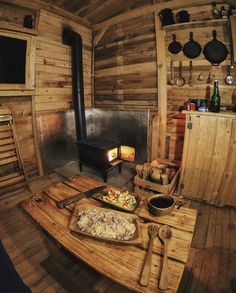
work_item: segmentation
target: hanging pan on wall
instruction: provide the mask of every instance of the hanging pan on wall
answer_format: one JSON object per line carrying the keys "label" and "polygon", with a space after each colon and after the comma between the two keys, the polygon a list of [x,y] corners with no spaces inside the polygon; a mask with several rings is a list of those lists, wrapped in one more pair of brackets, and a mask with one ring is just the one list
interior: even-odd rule
{"label": "hanging pan on wall", "polygon": [[213,65],[217,66],[226,59],[228,52],[228,51],[225,45],[216,38],[216,32],[217,31],[213,30],[212,35],[213,35],[213,39],[204,46],[203,53],[206,59]]}
{"label": "hanging pan on wall", "polygon": [[183,48],[183,52],[185,56],[191,59],[193,59],[197,57],[201,54],[202,49],[199,43],[193,40],[193,32],[190,32],[189,36],[189,41],[186,43],[185,44]]}
{"label": "hanging pan on wall", "polygon": [[176,36],[177,35],[173,34],[173,41],[169,44],[168,48],[169,52],[171,52],[173,54],[177,54],[182,50],[182,46],[180,42],[176,41]]}

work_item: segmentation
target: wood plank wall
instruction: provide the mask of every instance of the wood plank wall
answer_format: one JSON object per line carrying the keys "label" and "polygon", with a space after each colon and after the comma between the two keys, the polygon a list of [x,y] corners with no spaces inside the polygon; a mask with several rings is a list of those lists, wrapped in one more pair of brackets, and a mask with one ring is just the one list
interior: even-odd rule
{"label": "wood plank wall", "polygon": [[[168,85],[168,125],[167,132],[168,156],[172,159],[181,159],[184,136],[185,122],[185,116],[179,114],[179,110],[183,109],[186,102],[190,98],[206,99],[210,100],[213,89],[213,83],[214,79],[218,79],[222,105],[229,105],[236,104],[236,89],[235,84],[231,86],[225,84],[224,80],[227,74],[227,68],[230,64],[231,53],[230,44],[230,36],[231,34],[227,22],[222,22],[221,20],[214,22],[204,22],[204,20],[212,18],[211,13],[211,6],[207,5],[205,6],[189,8],[187,9],[191,16],[191,21],[202,21],[202,23],[187,25],[174,25],[173,27],[165,28],[166,34],[166,47],[168,74],[168,81],[170,80],[171,74],[170,66],[171,60],[174,62],[174,76],[176,79],[179,75],[179,61],[183,61],[183,67],[182,74],[185,80],[185,84],[182,88],[175,85]],[[189,40],[189,32],[192,31],[194,40],[198,42],[201,46],[203,48],[206,43],[212,40],[212,31],[215,29],[217,33],[217,39],[225,44],[229,53],[226,60],[218,66],[213,66],[204,58],[203,53],[195,59],[192,59],[193,69],[193,76],[194,84],[191,88],[188,83],[189,79],[189,59],[181,52],[177,54],[171,54],[168,50],[168,46],[172,41],[173,34],[176,34],[176,39],[183,45]],[[212,83],[206,83],[210,72],[212,80]],[[235,81],[236,75],[235,69],[232,73]],[[199,75],[203,74],[203,80],[199,80]],[[174,13],[179,12],[176,9]]]}
{"label": "wood plank wall", "polygon": [[62,31],[63,27],[70,28],[80,34],[83,40],[83,56],[84,78],[85,103],[86,107],[91,107],[91,51],[92,35],[91,30],[70,20],[54,14],[45,10],[41,10],[38,27],[38,32],[36,50],[36,89],[35,104],[36,112],[51,111],[61,110],[65,111],[73,108],[72,101],[71,72],[71,47],[62,44]]}
{"label": "wood plank wall", "polygon": [[[121,20],[118,24],[112,25],[108,28],[95,49],[95,94],[94,96],[95,106],[101,107],[148,108],[153,109],[158,107],[158,86],[166,86],[157,84],[157,75],[155,39],[154,13],[148,15],[123,21],[120,15]],[[217,32],[217,39],[224,42],[230,53],[230,31],[228,27],[228,23],[220,20],[217,22],[203,22],[212,18],[212,5],[202,5],[202,6],[187,8],[190,15],[191,24],[163,27],[166,35],[167,77],[167,82],[170,78],[170,62],[174,61],[174,74],[176,79],[178,75],[179,60],[183,62],[183,77],[185,78],[186,84],[182,87],[167,85],[167,91],[168,96],[167,107],[168,112],[166,146],[167,144],[167,158],[181,160],[184,136],[185,122],[185,116],[179,113],[189,98],[209,99],[212,92],[213,82],[209,83],[206,82],[210,71],[212,79],[219,79],[221,97],[223,106],[236,104],[236,91],[235,84],[231,86],[225,84],[224,79],[227,74],[227,68],[230,64],[231,55],[228,54],[227,59],[219,66],[212,66],[209,62],[205,60],[203,54],[193,60],[193,75],[194,83],[193,87],[188,86],[189,74],[189,59],[181,52],[175,55],[171,54],[168,50],[168,46],[171,42],[173,33],[176,33],[177,39],[183,46],[189,39],[189,32],[193,30],[194,38],[203,48],[206,43],[212,40],[212,31],[214,28]],[[198,77],[201,72],[203,75],[203,80],[199,82]],[[173,10],[174,15],[182,9]],[[232,75],[236,78],[235,69]],[[229,7],[226,3],[225,8]],[[221,8],[220,4],[217,8]]]}
{"label": "wood plank wall", "polygon": [[[181,159],[184,136],[185,122],[185,117],[179,114],[179,110],[181,110],[186,102],[190,98],[206,99],[210,100],[213,89],[213,80],[218,78],[222,105],[230,105],[236,103],[236,90],[235,85],[230,86],[225,84],[224,80],[227,74],[227,68],[230,64],[231,53],[230,44],[230,31],[227,22],[204,22],[204,20],[212,18],[211,13],[211,6],[207,5],[200,8],[187,8],[191,16],[191,21],[202,21],[203,23],[188,25],[177,25],[166,29],[166,48],[168,72],[168,81],[170,80],[171,72],[170,67],[171,59],[174,63],[174,74],[175,78],[179,76],[179,61],[183,61],[183,67],[182,74],[186,82],[183,87],[178,87],[175,85],[168,85],[168,125],[167,132],[168,156],[172,159]],[[189,32],[192,31],[194,40],[198,42],[202,47],[212,39],[212,31],[215,29],[217,33],[217,39],[225,44],[229,52],[227,60],[220,64],[220,66],[213,66],[204,58],[203,53],[195,59],[192,59],[193,69],[193,76],[194,84],[191,88],[188,84],[189,78],[189,59],[181,52],[178,54],[171,54],[168,50],[168,46],[172,41],[173,34],[176,34],[176,39],[183,45],[189,40]],[[211,84],[206,82],[210,72],[212,80]],[[199,80],[199,76],[202,72],[203,80]],[[234,70],[232,73],[235,79],[236,75]]]}
{"label": "wood plank wall", "polygon": [[154,19],[153,15],[149,15],[129,20],[110,27],[108,29],[95,49],[95,73],[94,102],[96,107],[110,107],[115,108],[119,107],[130,108],[157,108],[157,87],[155,33]]}
{"label": "wood plank wall", "polygon": [[23,20],[25,15],[31,14],[33,18],[35,26],[32,31],[36,36],[35,80],[35,87],[29,91],[12,88],[7,90],[0,90],[0,107],[11,107],[16,120],[16,127],[22,153],[24,165],[28,176],[32,176],[38,173],[42,174],[42,164],[39,153],[40,149],[38,138],[43,129],[36,129],[36,119],[35,115],[39,116],[45,113],[52,113],[58,111],[66,111],[73,109],[71,79],[71,47],[63,45],[61,39],[63,27],[70,28],[80,34],[83,40],[83,56],[84,78],[85,102],[86,107],[91,107],[92,103],[91,96],[91,61],[92,31],[88,24],[86,25],[79,21],[77,22],[75,17],[68,18],[62,15],[60,10],[60,15],[40,8],[38,3],[29,8],[25,8],[27,3],[23,0],[19,0],[17,4],[1,3],[0,10],[0,27],[7,31],[8,29],[18,30],[23,33],[31,33],[23,28]]}

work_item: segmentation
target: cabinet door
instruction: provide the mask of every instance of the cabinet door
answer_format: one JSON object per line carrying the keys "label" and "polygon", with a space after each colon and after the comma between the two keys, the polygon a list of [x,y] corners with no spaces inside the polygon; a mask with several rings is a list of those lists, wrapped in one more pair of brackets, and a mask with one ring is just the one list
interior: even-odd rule
{"label": "cabinet door", "polygon": [[218,195],[216,201],[216,205],[221,206],[225,205],[236,206],[236,119],[233,119],[232,122],[231,134],[230,139],[228,151],[228,155],[225,168],[220,186]]}
{"label": "cabinet door", "polygon": [[232,119],[216,116],[209,116],[193,114],[194,115],[187,115],[184,148],[180,184],[181,192],[184,196],[195,199],[200,200],[214,204],[217,197],[226,163],[228,152],[232,122]]}

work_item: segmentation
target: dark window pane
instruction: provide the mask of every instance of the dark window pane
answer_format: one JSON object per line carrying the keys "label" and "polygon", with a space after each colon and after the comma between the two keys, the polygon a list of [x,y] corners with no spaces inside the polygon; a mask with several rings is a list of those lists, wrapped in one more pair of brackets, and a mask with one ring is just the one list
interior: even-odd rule
{"label": "dark window pane", "polygon": [[26,55],[27,41],[3,36],[0,36],[0,83],[11,84],[25,84],[25,71]]}

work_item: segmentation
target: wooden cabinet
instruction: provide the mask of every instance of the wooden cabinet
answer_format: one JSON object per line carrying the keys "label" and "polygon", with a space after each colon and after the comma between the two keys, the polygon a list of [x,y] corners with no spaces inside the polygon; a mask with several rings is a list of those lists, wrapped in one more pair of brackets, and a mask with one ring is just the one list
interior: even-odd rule
{"label": "wooden cabinet", "polygon": [[207,202],[219,206],[227,205],[236,206],[236,113],[212,113],[186,112],[186,120],[185,137],[180,178],[179,187],[180,192],[183,196],[194,199]]}

